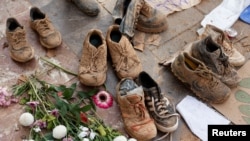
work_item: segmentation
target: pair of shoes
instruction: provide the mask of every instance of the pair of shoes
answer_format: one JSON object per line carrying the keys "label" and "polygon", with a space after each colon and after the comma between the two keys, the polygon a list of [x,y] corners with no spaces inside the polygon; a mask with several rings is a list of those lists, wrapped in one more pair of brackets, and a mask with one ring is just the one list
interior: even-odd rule
{"label": "pair of shoes", "polygon": [[204,30],[204,31],[200,37],[201,39],[205,38],[210,35],[215,42],[220,45],[221,45],[223,51],[229,58],[229,63],[236,67],[242,66],[245,62],[246,59],[245,58],[233,45],[233,44],[230,40],[228,36],[225,32],[213,25],[207,24]]}
{"label": "pair of shoes", "polygon": [[[34,58],[34,50],[28,42],[26,38],[26,32],[23,26],[18,22],[16,18],[11,17],[7,19],[6,24],[6,37],[10,47],[10,55],[13,60],[20,62],[26,62]],[[57,47],[62,43],[61,34],[56,30],[51,22],[46,15],[46,14],[42,13],[37,7],[32,7],[30,10],[30,24],[31,28],[37,32],[39,36],[40,42],[44,47],[49,48],[53,48]]]}
{"label": "pair of shoes", "polygon": [[108,28],[107,34],[105,39],[101,31],[97,29],[93,29],[89,31],[89,32],[84,40],[83,46],[82,55],[79,68],[79,78],[81,83],[88,86],[99,86],[103,84],[106,80],[107,66],[107,54],[108,50],[112,59],[113,66],[115,70],[117,75],[120,79],[128,77],[136,78],[141,71],[142,67],[141,63],[132,45],[129,41],[127,37],[121,34],[119,30],[119,25],[113,25]]}
{"label": "pair of shoes", "polygon": [[150,33],[157,33],[165,31],[168,27],[166,15],[165,15],[160,11],[159,10],[154,8],[144,0],[118,0],[114,8],[112,15],[115,23],[120,24],[120,31],[127,36],[132,38],[134,35],[134,30],[136,29],[143,32]]}
{"label": "pair of shoes", "polygon": [[97,1],[95,0],[71,0],[80,10],[89,16],[96,16],[100,13],[100,9]]}
{"label": "pair of shoes", "polygon": [[[126,131],[127,131],[129,135],[136,139],[146,141],[144,140],[149,140],[153,138],[157,135],[157,129],[163,132],[170,133],[176,130],[178,126],[179,115],[176,112],[174,106],[170,100],[162,94],[160,89],[158,85],[146,72],[142,71],[138,76],[140,87],[132,78],[124,78],[118,83],[116,87],[117,97],[117,101],[119,105],[122,115]],[[163,136],[162,138],[167,136]]]}

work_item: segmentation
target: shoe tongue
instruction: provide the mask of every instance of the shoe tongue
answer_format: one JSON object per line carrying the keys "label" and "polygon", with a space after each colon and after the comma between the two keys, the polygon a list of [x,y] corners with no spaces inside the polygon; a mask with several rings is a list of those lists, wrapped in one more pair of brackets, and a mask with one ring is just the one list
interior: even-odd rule
{"label": "shoe tongue", "polygon": [[128,94],[127,99],[131,104],[135,104],[141,101],[142,99],[142,97],[135,94],[133,95],[129,95]]}
{"label": "shoe tongue", "polygon": [[134,104],[141,101],[142,99],[143,93],[143,89],[140,85],[140,87],[138,87],[132,90],[127,92],[127,96],[126,97],[129,102],[133,104]]}
{"label": "shoe tongue", "polygon": [[160,98],[159,95],[159,89],[156,87],[152,87],[144,90],[150,92],[150,93],[152,97],[153,95],[154,99],[159,99]]}
{"label": "shoe tongue", "polygon": [[17,31],[23,31],[23,28],[22,27],[18,27],[14,30]]}

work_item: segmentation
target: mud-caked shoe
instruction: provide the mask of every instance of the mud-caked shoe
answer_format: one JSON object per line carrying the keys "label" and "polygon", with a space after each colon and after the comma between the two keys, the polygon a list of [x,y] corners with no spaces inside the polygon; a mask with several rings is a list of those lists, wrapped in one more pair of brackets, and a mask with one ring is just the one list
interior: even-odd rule
{"label": "mud-caked shoe", "polygon": [[213,25],[207,24],[204,30],[204,31],[200,37],[201,38],[205,38],[210,35],[211,35],[212,39],[221,46],[225,54],[229,57],[229,61],[232,65],[237,67],[241,66],[245,63],[246,59],[234,46],[234,45],[225,32]]}
{"label": "mud-caked shoe", "polygon": [[179,121],[179,115],[176,111],[175,107],[171,100],[164,95],[161,91],[161,90],[157,83],[147,72],[143,71],[138,76],[139,83],[143,88],[143,89],[145,96],[145,103],[150,115],[155,121],[155,122],[157,129],[167,134],[172,132],[176,130],[178,126]]}
{"label": "mud-caked shoe", "polygon": [[201,40],[199,40],[193,43],[191,47],[191,55],[195,58],[201,61],[210,69],[216,74],[217,74],[221,81],[227,85],[231,87],[235,87],[239,83],[241,79],[238,74],[234,67],[229,63],[228,56],[225,55],[223,51],[221,46],[214,41],[211,36],[207,36],[207,37]]}
{"label": "mud-caked shoe", "polygon": [[136,29],[143,32],[150,33],[159,33],[164,31],[167,30],[168,27],[167,16],[160,11],[160,10],[153,7],[147,2],[145,1],[140,11],[140,12],[136,26]]}
{"label": "mud-caked shoe", "polygon": [[137,139],[139,141],[146,141],[150,140],[156,136],[157,134],[157,130],[153,120],[150,116],[144,102],[144,93],[142,87],[140,87],[130,78],[124,78],[117,84],[116,89],[116,94],[117,102],[119,105],[124,124],[125,129],[130,136]]}
{"label": "mud-caked shoe", "polygon": [[115,70],[117,75],[120,79],[129,77],[133,78],[133,79],[137,77],[142,70],[142,67],[141,62],[134,49],[132,45],[129,41],[128,38],[119,31],[119,25],[113,25],[108,28],[108,29],[106,37],[106,40],[109,52],[112,60],[113,66]]}
{"label": "mud-caked shoe", "polygon": [[100,12],[100,8],[98,2],[95,0],[71,0],[81,11],[89,16],[97,16]]}
{"label": "mud-caked shoe", "polygon": [[174,75],[180,80],[184,83],[189,85],[190,89],[200,98],[210,103],[222,103],[227,100],[231,92],[231,89],[219,79],[218,79],[212,71],[213,70],[209,70],[205,64],[199,60],[191,56],[187,53],[186,52],[182,52],[177,56],[171,64],[171,69]]}
{"label": "mud-caked shoe", "polygon": [[98,86],[103,85],[106,79],[107,67],[107,47],[105,39],[101,31],[97,29],[91,29],[88,33],[84,40],[83,44],[82,55],[79,66],[79,72],[78,76],[81,83],[88,86]]}
{"label": "mud-caked shoe", "polygon": [[49,20],[48,16],[44,13],[38,8],[36,7],[32,7],[30,10],[30,22],[31,28],[37,32],[39,36],[39,38],[41,45],[49,49],[55,48],[61,45],[62,44],[62,40],[60,32],[54,27],[53,23]]}
{"label": "mud-caked shoe", "polygon": [[[123,11],[125,12],[120,24],[119,31],[120,29],[120,32],[130,38],[131,38],[135,35],[134,34],[136,27],[138,19],[138,18],[140,14],[141,9],[144,3],[144,0],[123,0]],[[115,18],[115,22],[117,22],[117,20],[119,20],[119,13],[118,16],[117,18],[116,15],[113,15],[113,18]],[[115,12],[117,11],[113,11],[113,13]],[[117,12],[120,13],[119,11]],[[114,10],[116,10],[115,8]]]}
{"label": "mud-caked shoe", "polygon": [[11,17],[12,18],[8,18],[6,22],[6,37],[9,45],[9,49],[10,55],[12,59],[18,62],[26,62],[34,58],[34,50],[32,46],[28,43],[26,35],[26,32],[24,28],[16,19]]}

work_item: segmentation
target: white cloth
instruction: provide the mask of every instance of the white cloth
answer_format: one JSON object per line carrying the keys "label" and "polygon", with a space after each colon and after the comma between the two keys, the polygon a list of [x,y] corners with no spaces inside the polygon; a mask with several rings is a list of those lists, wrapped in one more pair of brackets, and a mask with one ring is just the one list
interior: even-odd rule
{"label": "white cloth", "polygon": [[238,19],[242,11],[249,5],[250,5],[250,0],[223,0],[223,2],[214,9],[207,15],[205,17],[200,24],[204,27],[208,24],[214,25],[222,30],[224,30],[231,27]]}
{"label": "white cloth", "polygon": [[213,109],[209,107],[205,104],[195,98],[191,96],[186,96],[182,101],[177,104],[177,109],[178,111],[181,115],[192,132],[203,141],[207,141],[208,125],[226,125],[230,124],[230,121],[220,114]]}

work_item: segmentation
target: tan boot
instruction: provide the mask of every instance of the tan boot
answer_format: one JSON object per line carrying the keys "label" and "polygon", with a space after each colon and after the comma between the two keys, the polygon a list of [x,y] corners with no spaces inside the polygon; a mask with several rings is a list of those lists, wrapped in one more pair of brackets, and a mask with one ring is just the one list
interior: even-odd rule
{"label": "tan boot", "polygon": [[191,56],[188,53],[184,52],[185,53],[180,53],[175,59],[171,65],[171,69],[174,75],[180,80],[185,83],[189,85],[190,89],[200,98],[208,102],[213,103],[222,103],[227,100],[231,92],[231,89],[219,80],[216,76],[211,70],[207,68],[205,64]]}
{"label": "tan boot", "polygon": [[157,134],[157,130],[153,120],[150,116],[144,102],[144,93],[142,87],[139,87],[133,80],[133,79],[128,78],[124,78],[117,84],[116,88],[117,98],[117,102],[119,105],[125,127],[125,129],[130,136],[138,140],[139,141],[148,141],[155,137]]}
{"label": "tan boot", "polygon": [[91,29],[84,40],[81,60],[79,66],[79,76],[78,76],[81,83],[88,86],[98,86],[103,85],[106,79],[107,67],[107,47],[105,39],[101,31],[96,29]]}
{"label": "tan boot", "polygon": [[117,25],[113,25],[111,26],[110,26],[107,32],[106,41],[108,46],[109,52],[111,56],[113,65],[117,74],[117,75],[120,79],[128,77],[135,78],[137,77],[142,70],[142,66],[140,61],[132,45],[129,41],[127,37],[122,34],[121,33],[119,30],[119,26]]}
{"label": "tan boot", "polygon": [[49,49],[54,48],[55,48],[61,45],[62,41],[61,35],[59,31],[57,30],[49,19],[47,15],[41,12],[41,10],[36,7],[32,7],[30,10],[30,24],[32,29],[36,31],[39,35],[40,42],[42,45],[43,46]]}
{"label": "tan boot", "polygon": [[136,29],[143,32],[150,33],[157,33],[165,31],[168,27],[167,18],[167,16],[165,15],[159,10],[155,8],[154,8],[149,4],[145,1],[140,11],[140,16],[139,14],[138,20],[136,25]]}
{"label": "tan boot", "polygon": [[34,58],[34,50],[27,41],[26,37],[26,33],[23,26],[21,26],[19,22],[14,18],[8,18],[6,24],[6,37],[9,45],[10,55],[13,60],[20,62],[26,62]]}

